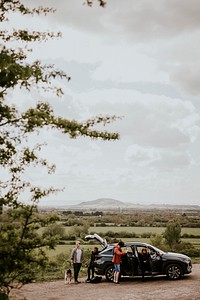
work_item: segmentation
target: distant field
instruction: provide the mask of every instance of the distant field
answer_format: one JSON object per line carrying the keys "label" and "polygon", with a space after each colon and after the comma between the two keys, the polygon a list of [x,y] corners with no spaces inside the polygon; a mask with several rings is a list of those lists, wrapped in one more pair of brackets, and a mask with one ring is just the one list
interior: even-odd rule
{"label": "distant field", "polygon": [[[89,229],[89,233],[93,232],[98,234],[99,232],[105,233],[108,231],[119,232],[123,231],[130,232],[134,232],[137,234],[149,233],[147,232],[153,233],[157,234],[161,234],[167,229],[164,227],[133,227],[119,226],[121,227],[115,226],[100,227],[96,226],[98,227],[90,227]],[[187,233],[188,234],[196,235],[200,235],[200,228],[182,228],[181,230],[181,234]],[[71,229],[70,225],[69,227],[65,227],[66,233]]]}
{"label": "distant field", "polygon": [[[94,232],[98,234],[101,233],[105,233],[108,231],[119,232],[123,231],[130,232],[134,232],[138,235],[150,232],[150,233],[161,234],[165,231],[166,227],[115,227],[109,226],[111,227],[90,227],[89,229],[89,233]],[[66,241],[66,245],[57,245],[56,250],[52,250],[48,252],[50,257],[53,257],[61,253],[70,253],[74,246],[74,245],[69,244]],[[188,233],[186,234],[200,235],[200,228],[182,228],[181,233],[181,234]],[[182,239],[182,241],[189,242],[193,244],[196,248],[200,249],[200,238],[190,238],[186,239]],[[136,240],[143,242],[150,243],[150,239],[148,238],[125,238],[122,240],[127,241],[138,241]],[[97,243],[96,245],[90,245],[86,244],[85,246],[83,243],[82,247],[85,249],[91,249],[95,246],[99,247],[101,250],[101,246]],[[65,227],[66,232],[67,234],[71,227]]]}
{"label": "distant field", "polygon": [[[52,258],[58,255],[59,254],[63,253],[67,255],[69,255],[69,261],[71,257],[71,252],[75,245],[75,242],[74,245],[67,245],[69,244],[63,245],[57,245],[55,250],[51,250],[47,251],[48,255]],[[83,245],[85,244],[81,245],[81,249],[82,247],[85,251],[87,249],[92,250],[96,245],[101,251],[101,246],[99,244],[93,245]]]}
{"label": "distant field", "polygon": [[[54,257],[59,254],[62,253],[68,254],[70,260],[70,255],[71,251],[74,247],[75,246],[70,244],[70,245],[66,243],[66,245],[58,245],[55,250],[52,250],[48,251],[48,253],[50,257]],[[150,239],[148,238],[124,238],[123,240],[124,242],[133,241],[138,241],[143,242],[150,243]],[[200,239],[182,239],[182,241],[192,243],[195,247],[196,248],[200,249]],[[101,249],[101,245],[97,243],[98,244],[93,245],[89,244],[82,244],[81,247],[86,250],[87,249],[88,249],[92,250],[94,246],[96,246],[100,249]]]}
{"label": "distant field", "polygon": [[[118,232],[122,231],[131,232],[135,232],[136,234],[140,234],[149,232],[157,234],[161,234],[167,229],[164,227],[120,227],[113,227],[109,226],[111,227],[91,227],[89,228],[89,232],[96,232],[97,234],[100,232],[104,233],[108,231]],[[200,228],[182,228],[181,230],[181,234],[188,233],[186,234],[200,235]]]}

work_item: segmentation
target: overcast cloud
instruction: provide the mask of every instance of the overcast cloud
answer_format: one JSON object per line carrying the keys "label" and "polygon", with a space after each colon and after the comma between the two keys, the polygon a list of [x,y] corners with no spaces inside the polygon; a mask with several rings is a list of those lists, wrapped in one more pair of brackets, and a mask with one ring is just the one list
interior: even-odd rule
{"label": "overcast cloud", "polygon": [[[84,138],[71,140],[57,132],[41,133],[40,137],[35,136],[33,140],[45,139],[49,145],[41,153],[57,166],[56,173],[49,178],[45,173],[32,170],[27,176],[36,184],[53,185],[60,188],[65,187],[64,192],[42,200],[41,205],[65,205],[107,197],[129,202],[145,204],[154,203],[185,204],[199,204],[200,188],[199,184],[200,172],[200,99],[200,0],[124,0],[108,0],[106,8],[98,7],[97,0],[92,8],[87,7],[82,0],[55,1],[51,0],[36,1],[33,3],[56,7],[57,12],[50,16],[39,18],[25,17],[25,27],[62,31],[63,38],[34,46],[32,57],[54,63],[73,78],[69,83],[64,82],[60,83],[66,94],[59,100],[52,95],[24,94],[18,104],[22,108],[34,103],[38,98],[50,101],[57,114],[72,119],[82,120],[102,114],[115,114],[123,118],[111,124],[105,129],[119,132],[122,138],[118,141],[113,142],[94,141]],[[12,23],[23,26],[23,22],[16,19]]]}

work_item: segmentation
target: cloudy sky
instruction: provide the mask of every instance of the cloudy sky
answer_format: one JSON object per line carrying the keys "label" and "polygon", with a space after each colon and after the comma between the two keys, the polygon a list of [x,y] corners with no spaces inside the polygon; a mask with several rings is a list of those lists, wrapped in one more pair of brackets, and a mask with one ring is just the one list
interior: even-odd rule
{"label": "cloudy sky", "polygon": [[[92,8],[82,4],[85,0],[41,0],[33,3],[56,7],[56,13],[46,17],[34,18],[30,17],[15,23],[35,29],[61,31],[63,36],[61,40],[54,40],[34,46],[34,56],[45,62],[51,62],[65,71],[73,79],[68,83],[61,83],[65,95],[60,99],[51,94],[40,94],[40,99],[47,100],[53,105],[56,114],[71,119],[83,120],[98,115],[117,115],[123,118],[107,126],[107,130],[120,132],[120,141],[104,142],[83,138],[71,140],[57,132],[43,134],[48,145],[41,153],[57,166],[55,174],[48,177],[44,171],[34,170],[27,176],[35,184],[53,185],[60,188],[64,187],[65,191],[41,201],[41,205],[67,205],[104,197],[135,203],[148,204],[154,203],[167,204],[200,204],[200,187],[199,183],[200,173],[200,54],[200,0],[107,0],[106,8],[99,7],[96,0]],[[39,96],[33,93],[21,98],[21,105],[26,106],[34,103]]]}

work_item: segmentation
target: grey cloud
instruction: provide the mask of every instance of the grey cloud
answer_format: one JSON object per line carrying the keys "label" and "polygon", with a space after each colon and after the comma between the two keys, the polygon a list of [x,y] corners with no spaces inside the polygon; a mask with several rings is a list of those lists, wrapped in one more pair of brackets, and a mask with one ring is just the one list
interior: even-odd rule
{"label": "grey cloud", "polygon": [[122,90],[130,90],[137,91],[143,94],[162,95],[173,98],[181,98],[180,92],[176,88],[171,85],[165,83],[155,82],[137,82],[133,81],[127,82],[118,82],[111,80],[97,80],[93,78],[93,73],[98,67],[102,63],[81,63],[73,60],[67,61],[61,58],[59,59],[53,59],[50,61],[45,61],[48,63],[52,63],[56,66],[63,70],[71,77],[71,81],[67,83],[67,87],[74,91],[76,93],[89,92],[93,89],[98,90],[103,90],[107,89],[109,90],[114,88]]}
{"label": "grey cloud", "polygon": [[125,161],[129,162],[128,163],[132,162],[134,163],[138,163],[141,165],[145,165],[149,164],[153,161],[158,160],[160,159],[160,155],[158,151],[155,149],[149,148],[145,148],[136,144],[128,147],[125,153]]}
{"label": "grey cloud", "polygon": [[135,166],[135,165],[139,165],[141,167],[147,167],[156,169],[160,171],[164,171],[164,172],[168,170],[184,168],[189,166],[192,162],[193,161],[191,156],[185,151],[174,151],[170,148],[171,149],[166,149],[146,148],[136,145],[135,145],[128,147],[128,148],[125,154],[125,160]]}
{"label": "grey cloud", "polygon": [[171,76],[172,82],[173,80],[175,81],[183,88],[186,93],[190,95],[190,94],[195,95],[199,95],[200,91],[200,66],[199,62],[197,62],[193,64],[185,64],[176,68],[175,69]]}
{"label": "grey cloud", "polygon": [[83,30],[106,34],[107,33],[113,33],[117,34],[130,35],[133,37],[158,38],[168,38],[177,34],[188,32],[192,30],[196,30],[200,24],[200,20],[199,16],[200,12],[200,2],[197,0],[161,0],[157,1],[153,0],[126,0],[125,2],[120,0],[108,0],[106,8],[102,9],[97,4],[90,8],[82,4],[82,0],[69,0],[67,1],[60,1],[55,3],[54,1],[43,1],[44,5],[46,4],[54,6],[57,8],[57,13],[51,18],[55,22],[65,24]]}
{"label": "grey cloud", "polygon": [[[190,111],[190,108],[185,105],[184,102],[180,102],[175,100],[155,100],[151,100],[149,99],[147,103],[140,101],[133,101],[132,105],[129,103],[124,104],[120,111],[125,117],[121,122],[121,134],[127,136],[127,135],[132,136],[132,139],[136,144],[161,148],[165,148],[185,146],[191,143],[191,137],[190,130],[182,130],[184,129],[177,124],[182,124],[187,123],[191,116],[195,116],[195,112]],[[188,123],[187,128],[192,128],[198,120],[194,119],[191,123],[192,124]]]}
{"label": "grey cloud", "polygon": [[[66,1],[62,0],[56,2],[52,0],[43,0],[43,5],[52,6],[57,7],[57,13],[46,17],[50,24],[56,24],[56,30],[61,25],[60,30],[64,27],[74,28],[76,30],[83,31],[96,35],[103,40],[107,39],[107,43],[120,43],[126,39],[128,43],[141,44],[146,46],[141,51],[153,52],[151,55],[155,58],[159,67],[169,74],[172,86],[176,84],[183,90],[192,95],[199,95],[200,91],[199,79],[199,55],[200,47],[199,43],[200,27],[200,0],[161,0],[157,1],[153,0],[128,0],[124,1],[118,0],[107,0],[107,4],[106,8],[99,7],[96,0],[96,5],[90,8],[83,4],[84,0],[70,0]],[[37,0],[35,4],[41,5],[41,1]],[[87,46],[92,48],[92,45]],[[73,41],[69,40],[69,43]]]}
{"label": "grey cloud", "polygon": [[162,152],[160,159],[157,160],[151,163],[154,167],[159,167],[159,169],[165,171],[169,170],[170,171],[174,169],[178,169],[188,167],[192,162],[190,155],[186,152],[175,152],[167,151],[169,152],[163,151],[165,152]]}

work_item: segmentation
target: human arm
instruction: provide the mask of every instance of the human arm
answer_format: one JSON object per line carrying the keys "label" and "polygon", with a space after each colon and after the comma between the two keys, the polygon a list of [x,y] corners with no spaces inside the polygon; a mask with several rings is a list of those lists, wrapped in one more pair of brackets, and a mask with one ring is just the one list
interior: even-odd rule
{"label": "human arm", "polygon": [[75,248],[74,248],[71,253],[71,262],[73,263],[74,262]]}
{"label": "human arm", "polygon": [[126,253],[127,255],[127,252],[123,252],[121,251],[116,247],[114,250],[114,254],[121,256],[125,255]]}

